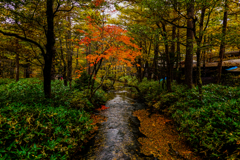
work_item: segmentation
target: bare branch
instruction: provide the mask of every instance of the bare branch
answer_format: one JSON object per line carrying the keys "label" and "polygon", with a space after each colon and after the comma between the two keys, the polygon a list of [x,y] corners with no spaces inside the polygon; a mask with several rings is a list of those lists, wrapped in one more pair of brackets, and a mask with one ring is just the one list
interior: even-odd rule
{"label": "bare branch", "polygon": [[[43,64],[38,57],[36,51],[33,47],[31,43],[30,45],[32,50],[35,55],[35,57],[42,66]],[[39,66],[39,65],[38,64],[38,66]]]}
{"label": "bare branch", "polygon": [[54,13],[52,14],[55,15],[58,10],[60,6],[59,0],[57,3],[57,7]]}
{"label": "bare branch", "polygon": [[210,20],[210,16],[216,4],[217,3],[215,3],[212,8],[210,12],[210,8],[209,11],[207,22],[205,27],[203,31],[205,31],[207,27]]}

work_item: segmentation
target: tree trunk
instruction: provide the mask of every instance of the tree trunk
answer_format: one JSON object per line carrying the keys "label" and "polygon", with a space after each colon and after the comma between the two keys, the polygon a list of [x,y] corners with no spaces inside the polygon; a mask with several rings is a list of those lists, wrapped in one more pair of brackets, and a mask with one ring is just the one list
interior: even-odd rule
{"label": "tree trunk", "polygon": [[170,65],[170,72],[171,76],[170,79],[172,83],[174,77],[173,76],[173,68],[174,64],[175,60],[174,62],[175,56],[175,44],[176,32],[176,28],[173,24],[172,29],[172,42],[171,47],[170,62],[171,62]]}
{"label": "tree trunk", "polygon": [[138,73],[137,71],[138,74],[137,78],[138,76],[138,81],[141,82],[142,82],[142,69],[141,56],[139,59],[138,57],[138,61],[139,67],[137,67]]}
{"label": "tree trunk", "polygon": [[[92,96],[95,94],[96,90],[96,88],[94,92],[94,85],[96,77],[97,74],[101,66],[103,59],[102,57],[97,64],[96,62],[94,65],[94,68],[92,74],[90,76],[89,81],[92,81],[88,84],[88,88],[90,88],[90,99],[88,100],[91,100]],[[92,79],[93,74],[94,76]]]}
{"label": "tree trunk", "polygon": [[[202,76],[206,77],[206,50],[204,50],[203,53],[203,69],[204,75]],[[203,44],[206,45],[206,36],[204,36],[204,40]]]}
{"label": "tree trunk", "polygon": [[202,87],[201,72],[201,54],[200,56],[201,52],[202,45],[203,33],[203,26],[205,14],[206,8],[205,10],[205,6],[204,5],[201,11],[201,16],[199,26],[199,38],[195,37],[197,40],[197,53],[196,51],[197,57],[197,82],[199,93],[199,100],[202,101]]}
{"label": "tree trunk", "polygon": [[13,79],[14,79],[14,67],[15,69],[14,65],[15,67],[14,61],[13,63],[11,59],[10,66],[10,78]]}
{"label": "tree trunk", "polygon": [[18,45],[18,39],[16,39],[15,43],[16,41],[16,59],[15,57],[16,62],[15,60],[16,66],[16,82],[20,81],[19,80],[19,58],[18,47],[19,43]]}
{"label": "tree trunk", "polygon": [[[141,55],[138,59],[139,68],[138,66],[137,68],[137,72],[138,82],[142,82],[142,68],[141,59]],[[140,48],[142,48],[142,42],[140,42]],[[142,49],[139,50],[142,52]]]}
{"label": "tree trunk", "polygon": [[227,4],[227,0],[225,0],[225,9],[223,21],[222,34],[223,37],[222,38],[220,47],[219,58],[220,59],[218,63],[218,70],[217,83],[220,83],[221,79],[222,67],[223,56],[225,52],[225,38],[226,34],[227,22],[228,13],[227,8],[228,8]]}
{"label": "tree trunk", "polygon": [[197,45],[198,45],[197,53],[196,51],[197,57],[197,82],[199,93],[199,100],[202,101],[202,87],[201,72],[201,57],[200,59],[201,47],[200,49],[201,45],[201,41],[199,44],[199,41]]}
{"label": "tree trunk", "polygon": [[194,10],[194,0],[192,0],[188,3],[187,12],[187,18],[188,16],[187,23],[187,27],[190,29],[187,29],[186,53],[185,62],[185,84],[190,88],[192,88],[193,80],[193,38],[194,34],[192,30],[193,26]]}
{"label": "tree trunk", "polygon": [[178,27],[177,40],[177,57],[176,70],[176,74],[177,72],[176,77],[178,84],[180,82],[180,78],[181,74],[179,71],[179,63],[181,59],[180,54],[180,30]]}
{"label": "tree trunk", "polygon": [[[87,72],[90,76],[91,70],[91,69],[89,61],[86,59],[87,71]],[[91,55],[91,42],[88,47],[88,51],[86,53],[86,58],[90,53]]]}
{"label": "tree trunk", "polygon": [[26,60],[25,71],[25,78],[30,78],[30,62],[27,58]]}
{"label": "tree trunk", "polygon": [[61,54],[61,58],[63,62],[63,73],[62,74],[64,82],[64,86],[67,86],[67,75],[66,77],[67,70],[67,66],[66,62],[64,58],[62,44],[61,38],[60,40],[60,44]]}
{"label": "tree trunk", "polygon": [[[210,56],[208,62],[212,62],[212,48],[213,47],[209,46],[210,48]],[[212,38],[212,33],[208,38],[209,45],[210,43],[211,43],[213,39]]]}
{"label": "tree trunk", "polygon": [[[72,80],[72,56],[73,52],[72,43],[73,42],[69,41],[72,37],[71,36],[71,18],[70,13],[68,17],[67,16],[68,26],[69,30],[67,34],[68,39],[67,44],[68,48],[67,46],[68,56],[68,73],[67,71],[68,75],[66,76],[68,76],[69,86],[71,90],[72,86],[71,84]],[[69,3],[71,2],[68,0],[68,4]]]}
{"label": "tree trunk", "polygon": [[47,32],[46,36],[47,40],[46,49],[46,53],[44,56],[45,63],[43,73],[44,71],[44,89],[45,97],[47,98],[51,98],[51,75],[52,59],[54,51],[55,38],[54,33],[54,22],[53,5],[53,0],[48,0],[46,1],[47,5],[47,9],[46,13],[47,19]]}
{"label": "tree trunk", "polygon": [[79,69],[79,61],[78,63],[79,59],[78,61],[79,48],[77,48],[77,53],[76,64],[75,71]]}
{"label": "tree trunk", "polygon": [[162,35],[165,39],[164,38],[165,43],[164,41],[165,49],[165,50],[167,65],[167,88],[168,92],[171,92],[172,91],[171,84],[171,63],[170,59],[169,48],[167,40],[166,28],[164,23],[162,23],[162,28],[163,30]]}
{"label": "tree trunk", "polygon": [[[3,78],[3,61],[0,60],[0,78]],[[0,54],[0,58],[3,59],[3,54],[4,53]]]}
{"label": "tree trunk", "polygon": [[155,42],[154,51],[154,52],[153,69],[154,67],[154,79],[157,80],[158,80],[158,55],[159,51],[158,38],[158,34]]}
{"label": "tree trunk", "polygon": [[20,81],[19,80],[19,55],[20,54],[16,53],[16,82]]}
{"label": "tree trunk", "polygon": [[150,68],[147,60],[145,64],[145,69],[147,73],[147,79],[150,80],[151,80],[151,73]]}
{"label": "tree trunk", "polygon": [[55,60],[56,52],[54,49],[53,53],[52,60],[51,75],[51,80],[55,80],[55,75],[56,71],[55,66]]}

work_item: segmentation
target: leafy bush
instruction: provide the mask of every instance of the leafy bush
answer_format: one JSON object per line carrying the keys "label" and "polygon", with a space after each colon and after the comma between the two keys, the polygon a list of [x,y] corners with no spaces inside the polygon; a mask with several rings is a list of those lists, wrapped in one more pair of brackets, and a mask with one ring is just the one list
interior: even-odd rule
{"label": "leafy bush", "polygon": [[44,94],[43,90],[42,81],[38,79],[34,79],[30,78],[32,79],[22,79],[17,82],[13,82],[5,85],[1,85],[0,88],[0,105],[7,104],[9,104],[13,102],[19,102],[32,104],[34,103],[38,103],[42,102],[44,98]]}
{"label": "leafy bush", "polygon": [[82,109],[86,111],[92,111],[90,110],[94,109],[94,107],[90,101],[88,99],[87,95],[84,93],[87,91],[83,90],[85,91],[81,91],[75,90],[72,95],[71,100],[71,108],[79,109],[83,110]]}
{"label": "leafy bush", "polygon": [[113,84],[111,80],[109,79],[107,79],[103,81],[102,89],[106,91],[110,89],[111,87],[112,89]]}
{"label": "leafy bush", "polygon": [[136,77],[126,76],[124,76],[120,78],[119,77],[119,81],[126,82],[129,84],[133,85],[137,85],[138,83],[138,81]]}
{"label": "leafy bush", "polygon": [[4,78],[0,78],[0,85],[6,85],[6,84],[16,81],[14,79]]}
{"label": "leafy bush", "polygon": [[84,73],[83,71],[80,78],[79,76],[79,78],[75,80],[75,83],[74,88],[81,90],[83,90],[87,87],[85,86],[88,86],[88,82],[90,77],[90,74],[89,76],[85,70]]}
{"label": "leafy bush", "polygon": [[161,94],[163,90],[162,87],[162,83],[160,83],[157,81],[152,81],[154,80],[148,81],[145,77],[142,82],[138,84],[138,86],[141,92],[144,97],[144,99],[148,102],[155,101],[156,97],[160,94]]}
{"label": "leafy bush", "polygon": [[92,99],[92,103],[94,104],[98,107],[104,104],[105,104],[105,103],[107,100],[107,96],[106,92],[101,89],[98,89]]}
{"label": "leafy bush", "polygon": [[70,157],[78,148],[82,146],[84,140],[89,132],[92,128],[91,122],[89,116],[86,112],[65,107],[62,106],[58,107],[45,106],[38,104],[32,106],[26,105],[19,103],[13,103],[0,109],[0,159],[61,159],[66,159]]}
{"label": "leafy bush", "polygon": [[[152,80],[150,81],[145,78],[139,83],[136,77],[125,76],[120,78],[120,81],[125,82],[126,82],[130,85],[135,86],[137,86],[141,93],[140,93],[143,98],[147,101],[149,106],[152,106],[157,100],[159,95],[166,92],[164,90],[162,87],[162,82],[160,82]],[[136,92],[136,88],[132,88],[135,90]]]}
{"label": "leafy bush", "polygon": [[108,76],[109,79],[116,79],[117,75],[115,74],[111,74],[111,72]]}
{"label": "leafy bush", "polygon": [[69,90],[71,89],[67,86],[64,86],[64,85],[63,81],[61,81],[55,80],[57,81],[52,81],[51,85],[52,93],[51,105],[57,106],[61,105],[68,106],[70,105],[71,97],[74,96],[74,90]]}
{"label": "leafy bush", "polygon": [[240,98],[236,100],[233,99],[229,101],[221,103],[217,102],[211,105],[203,106],[200,108],[190,108],[186,111],[177,110],[172,116],[179,125],[179,129],[182,133],[194,147],[199,152],[209,156],[216,159],[219,157],[222,158],[230,157],[235,159],[236,158],[240,158],[240,108],[239,104],[240,102]]}
{"label": "leafy bush", "polygon": [[164,92],[157,96],[158,102],[152,105],[157,109],[169,116],[172,116],[173,120],[177,123],[178,129],[187,139],[197,152],[203,153],[206,157],[210,157],[210,159],[215,159],[219,158],[224,159],[231,159],[240,158],[240,115],[240,104],[239,106],[240,98],[240,87],[230,87],[212,84],[203,86],[203,99],[201,102],[199,99],[197,87],[190,90],[183,86],[173,86],[173,92],[169,93]]}
{"label": "leafy bush", "polygon": [[227,74],[223,74],[221,79],[221,83],[224,85],[231,86],[238,86],[240,83],[240,76],[239,75],[237,76],[233,74],[229,73],[225,73]]}
{"label": "leafy bush", "polygon": [[90,120],[90,115],[85,111],[90,111],[104,103],[107,100],[105,91],[99,90],[97,91],[93,98],[93,102],[99,105],[93,106],[86,97],[85,90],[70,90],[69,86],[64,86],[63,81],[52,81],[52,98],[47,100],[44,96],[42,80],[32,78],[30,79],[22,79],[18,82],[12,82],[5,85],[0,85],[0,159],[69,159],[76,150],[81,148],[93,127]]}
{"label": "leafy bush", "polygon": [[[61,105],[80,109],[86,109],[89,111],[94,108],[92,104],[87,100],[87,95],[85,94],[86,90],[77,90],[79,89],[71,90],[68,86],[64,86],[63,81],[52,81],[52,98],[50,99],[46,99],[44,95],[43,86],[42,80],[31,78],[28,79],[23,79],[17,82],[13,82],[5,85],[1,85],[0,88],[0,106],[3,106],[15,102],[24,104],[33,105],[37,103],[41,103],[43,105],[47,105],[54,106],[56,107]],[[100,104],[98,105],[105,103],[107,99],[106,97],[106,93],[102,90],[98,90],[95,94],[93,98],[93,103],[96,104]],[[99,85],[96,81],[96,86]]]}
{"label": "leafy bush", "polygon": [[0,88],[0,106],[8,104],[15,102],[32,105],[30,104],[40,103],[48,105],[56,106],[63,105],[68,106],[70,105],[70,101],[69,96],[72,95],[70,90],[68,86],[64,86],[62,81],[52,81],[52,86],[51,84],[52,90],[52,99],[45,99],[43,88],[43,83],[41,80],[33,78],[29,78],[27,79],[21,79],[21,80],[17,82],[13,82],[5,85],[1,85]]}

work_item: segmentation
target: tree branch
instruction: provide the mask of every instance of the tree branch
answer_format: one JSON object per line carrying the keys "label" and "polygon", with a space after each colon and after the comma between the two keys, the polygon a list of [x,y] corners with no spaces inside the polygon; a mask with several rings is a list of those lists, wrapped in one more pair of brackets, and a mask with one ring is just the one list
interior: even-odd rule
{"label": "tree branch", "polygon": [[210,20],[210,16],[216,4],[216,2],[210,11],[210,7],[209,9],[208,20],[207,18],[206,26],[205,26],[203,31],[205,31],[208,25]]}
{"label": "tree branch", "polygon": [[43,56],[45,56],[45,52],[42,46],[38,43],[32,40],[25,37],[20,36],[14,33],[8,33],[1,30],[0,29],[0,33],[4,34],[3,35],[15,37],[24,41],[32,43],[39,47],[39,48],[41,51]]}
{"label": "tree branch", "polygon": [[66,10],[62,9],[64,10],[59,10],[60,4],[59,2],[58,5],[56,9],[53,14],[55,16],[56,13],[61,11],[66,12],[70,12],[74,7],[73,3],[72,6],[69,10]]}

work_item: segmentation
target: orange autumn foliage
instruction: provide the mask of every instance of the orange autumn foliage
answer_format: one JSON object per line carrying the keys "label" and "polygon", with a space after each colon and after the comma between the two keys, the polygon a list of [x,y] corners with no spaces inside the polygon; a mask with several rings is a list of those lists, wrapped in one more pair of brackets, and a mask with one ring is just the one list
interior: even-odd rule
{"label": "orange autumn foliage", "polygon": [[98,45],[94,48],[98,48],[97,50],[91,51],[93,52],[86,57],[91,67],[92,66],[98,63],[101,59],[104,60],[114,59],[117,60],[116,65],[125,64],[128,66],[132,66],[132,62],[134,62],[136,57],[140,55],[140,49],[137,45],[132,42],[133,38],[127,36],[127,31],[117,26],[113,25],[100,26],[89,16],[87,16],[88,26],[88,30],[86,31],[82,30],[78,30],[82,35],[83,33],[84,38],[80,40],[75,40],[78,41],[79,45],[83,45],[87,46],[90,44]]}
{"label": "orange autumn foliage", "polygon": [[96,7],[100,6],[104,1],[105,0],[94,0],[93,3]]}
{"label": "orange autumn foliage", "polygon": [[103,105],[101,105],[101,107],[97,109],[94,109],[99,111],[108,109],[110,107],[107,107]]}

